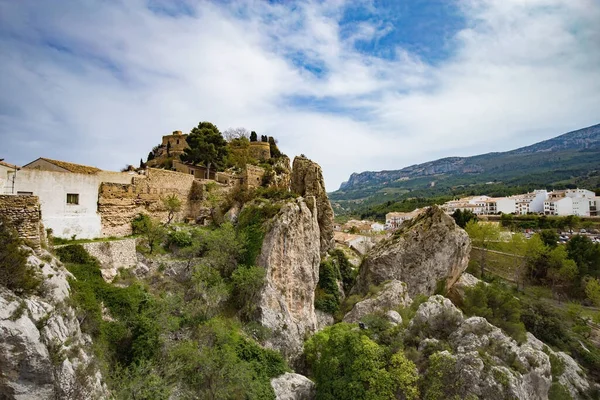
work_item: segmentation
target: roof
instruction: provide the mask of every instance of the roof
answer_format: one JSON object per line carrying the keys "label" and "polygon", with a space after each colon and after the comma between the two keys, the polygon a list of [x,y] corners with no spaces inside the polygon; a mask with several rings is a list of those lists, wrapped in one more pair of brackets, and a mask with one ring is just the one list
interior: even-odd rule
{"label": "roof", "polygon": [[0,165],[13,169],[21,169],[17,166],[9,163],[3,162],[5,161],[0,160]]}
{"label": "roof", "polygon": [[38,160],[43,160],[49,163],[53,164],[66,170],[73,173],[88,174],[95,174],[102,171],[95,167],[88,166],[62,161],[56,160],[40,157],[40,158],[24,166],[26,167],[34,162]]}

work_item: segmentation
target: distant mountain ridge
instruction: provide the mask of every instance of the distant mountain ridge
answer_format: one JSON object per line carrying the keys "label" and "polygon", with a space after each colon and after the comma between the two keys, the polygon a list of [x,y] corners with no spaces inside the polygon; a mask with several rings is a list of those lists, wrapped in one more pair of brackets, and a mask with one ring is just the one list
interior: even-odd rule
{"label": "distant mountain ridge", "polygon": [[[582,152],[586,162],[590,160],[589,167],[600,167],[600,158],[595,159],[591,156],[597,152],[600,157],[600,123],[589,127],[563,134],[557,137],[528,146],[506,152],[497,152],[468,157],[448,157],[420,164],[409,166],[399,170],[379,171],[367,171],[360,173],[353,173],[347,181],[342,183],[338,192],[353,190],[380,185],[387,185],[411,180],[415,178],[439,175],[459,175],[468,174],[474,178],[478,176],[496,179],[511,179],[510,172],[514,172],[514,177],[520,176],[523,167],[531,167],[531,161],[543,159],[554,162],[554,165],[548,165],[546,170],[561,169],[565,166],[558,161],[568,161],[562,159],[561,154],[573,156],[572,152]],[[582,167],[576,160],[569,160],[569,166]],[[532,159],[531,155],[538,155]]]}

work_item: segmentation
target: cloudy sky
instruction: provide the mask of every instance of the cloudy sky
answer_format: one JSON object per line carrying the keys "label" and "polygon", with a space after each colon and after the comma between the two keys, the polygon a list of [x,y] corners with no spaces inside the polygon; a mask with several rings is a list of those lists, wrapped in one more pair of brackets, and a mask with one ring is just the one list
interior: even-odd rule
{"label": "cloudy sky", "polygon": [[21,165],[41,156],[117,170],[128,163],[137,164],[164,135],[174,130],[188,131],[200,121],[211,121],[221,129],[243,127],[278,138],[282,150],[291,156],[303,153],[323,166],[328,190],[334,190],[353,172],[398,168],[446,156],[508,150],[600,122],[600,0],[443,0],[286,1],[235,0],[227,1],[171,0],[0,0],[0,158]]}

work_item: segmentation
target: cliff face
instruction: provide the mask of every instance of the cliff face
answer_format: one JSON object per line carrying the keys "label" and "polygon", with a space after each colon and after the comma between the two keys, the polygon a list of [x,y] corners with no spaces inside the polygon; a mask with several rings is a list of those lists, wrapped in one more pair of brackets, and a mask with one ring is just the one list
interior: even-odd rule
{"label": "cliff face", "polygon": [[270,223],[270,228],[265,236],[258,264],[266,269],[266,283],[261,293],[258,306],[260,315],[259,320],[263,326],[272,329],[273,335],[265,345],[281,351],[286,358],[293,362],[301,354],[305,337],[316,330],[317,322],[314,307],[314,292],[318,282],[320,257],[319,230],[315,197],[309,197],[305,199],[300,198],[284,205],[277,216]]}
{"label": "cliff face", "polygon": [[320,231],[320,252],[322,256],[334,247],[333,234],[333,220],[334,214],[326,192],[322,171],[320,166],[316,163],[304,157],[294,157],[291,180],[291,191],[305,197],[310,196],[314,196],[316,200],[317,217]]}
{"label": "cliff face", "polygon": [[29,256],[28,263],[45,277],[40,296],[18,296],[8,289],[0,288],[0,398],[5,399],[71,399],[108,397],[100,374],[96,369],[90,351],[91,339],[82,333],[74,311],[68,304],[69,288],[67,278],[70,274],[48,253],[43,253],[44,262],[36,255]]}
{"label": "cliff face", "polygon": [[356,284],[353,289],[353,293],[363,293],[367,291],[370,285],[379,285],[388,280],[399,280],[407,284],[409,296],[413,297],[418,294],[432,295],[441,283],[445,283],[446,288],[450,288],[468,266],[469,255],[471,247],[470,240],[467,233],[456,225],[453,219],[445,214],[439,207],[435,206],[429,209],[401,228],[389,239],[381,242],[368,253],[360,271]]}

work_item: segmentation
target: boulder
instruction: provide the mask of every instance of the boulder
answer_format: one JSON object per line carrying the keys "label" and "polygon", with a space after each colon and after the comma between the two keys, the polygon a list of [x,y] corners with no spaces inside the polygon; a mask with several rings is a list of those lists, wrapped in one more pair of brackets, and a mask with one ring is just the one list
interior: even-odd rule
{"label": "boulder", "polygon": [[303,156],[294,158],[292,170],[291,183],[291,191],[298,194],[303,197],[314,196],[316,200],[316,205],[318,224],[320,232],[320,251],[321,255],[325,255],[330,249],[333,249],[335,244],[333,238],[334,213],[328,198],[322,173],[321,167],[316,163]]}
{"label": "boulder", "polygon": [[293,373],[286,373],[271,380],[271,385],[275,391],[276,400],[312,400],[316,398],[316,391],[315,384],[307,378],[305,376]]}
{"label": "boulder", "polygon": [[[448,293],[448,297],[457,305],[462,306],[463,301],[464,302],[466,290],[475,286],[482,281],[469,273],[463,272],[459,278],[452,286]],[[484,282],[485,286],[488,284]]]}
{"label": "boulder", "polygon": [[432,206],[410,221],[405,222],[389,239],[380,242],[372,250],[368,252],[359,274],[353,293],[366,293],[371,285],[378,285],[389,280],[399,280],[407,284],[409,296],[413,297],[419,294],[429,295],[434,294],[437,289],[445,288],[450,289],[468,265],[469,256],[471,245],[468,235],[464,230],[457,226],[453,218],[447,215],[438,206]]}
{"label": "boulder", "polygon": [[[376,295],[361,301],[355,304],[351,311],[346,314],[343,319],[344,322],[353,323],[359,322],[363,317],[369,314],[380,313],[384,313],[398,307],[405,307],[411,304],[411,300],[408,294],[408,290],[406,284],[397,280],[392,280],[384,285]],[[391,320],[397,320],[400,314],[388,316]],[[397,321],[390,321],[397,323]]]}
{"label": "boulder", "polygon": [[285,203],[277,215],[269,223],[269,228],[264,238],[257,265],[266,268],[266,283],[259,296],[258,305],[259,321],[262,325],[271,329],[274,333],[264,345],[279,350],[292,364],[301,355],[305,338],[317,330],[317,319],[314,307],[314,294],[319,275],[320,254],[319,229],[314,196]]}

